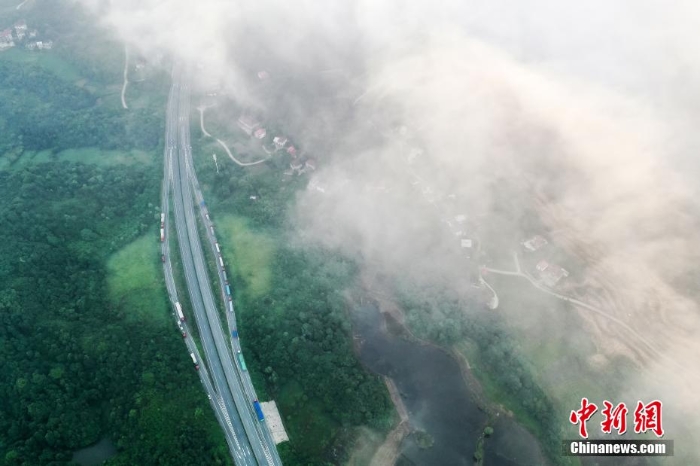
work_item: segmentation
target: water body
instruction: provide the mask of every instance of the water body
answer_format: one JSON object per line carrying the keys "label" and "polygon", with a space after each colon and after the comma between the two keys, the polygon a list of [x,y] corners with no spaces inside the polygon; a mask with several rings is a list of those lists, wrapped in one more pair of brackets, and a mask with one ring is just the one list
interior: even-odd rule
{"label": "water body", "polygon": [[97,466],[118,453],[116,447],[111,440],[105,438],[93,445],[74,452],[72,459],[72,461],[81,465],[82,466]]}
{"label": "water body", "polygon": [[[462,376],[460,366],[450,355],[434,347],[416,343],[384,330],[383,317],[375,306],[365,306],[353,311],[354,331],[361,341],[359,353],[360,360],[372,371],[392,378],[398,389],[409,414],[412,427],[426,432],[435,440],[431,448],[419,448],[413,435],[407,436],[402,445],[402,454],[397,466],[472,466],[477,442],[488,420],[487,414],[480,409],[472,398]],[[501,419],[496,423],[494,436],[486,441],[485,464],[492,466],[512,466],[546,464],[539,452],[539,447],[533,436],[510,419]]]}
{"label": "water body", "polygon": [[383,318],[375,306],[365,306],[355,312],[355,333],[361,337],[360,359],[370,370],[392,378],[401,395],[414,428],[423,430],[433,437],[434,444],[431,448],[421,449],[409,435],[403,443],[403,457],[399,464],[471,466],[477,440],[487,420],[487,416],[476,405],[469,396],[458,365],[450,356],[436,348],[420,345],[382,331]]}

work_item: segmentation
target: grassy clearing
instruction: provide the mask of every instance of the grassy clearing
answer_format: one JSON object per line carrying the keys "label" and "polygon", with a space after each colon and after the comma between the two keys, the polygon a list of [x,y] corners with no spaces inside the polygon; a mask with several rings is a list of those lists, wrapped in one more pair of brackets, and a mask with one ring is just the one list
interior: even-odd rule
{"label": "grassy clearing", "polygon": [[59,152],[56,157],[62,161],[66,161],[89,164],[94,164],[102,166],[121,165],[147,164],[151,164],[155,161],[153,154],[145,151],[136,150],[124,151],[113,151],[101,150],[97,148],[80,148],[66,150]]}
{"label": "grassy clearing", "polygon": [[370,464],[372,459],[381,445],[385,442],[386,435],[384,434],[363,426],[357,429],[357,439],[350,458],[346,464],[346,466],[362,466]]}
{"label": "grassy clearing", "polygon": [[57,161],[64,161],[77,163],[92,164],[100,166],[131,165],[150,165],[154,163],[155,159],[153,153],[137,150],[124,151],[114,150],[102,150],[98,148],[89,147],[64,150],[56,154],[50,150],[36,151],[24,151],[18,158],[10,154],[6,154],[0,158],[0,169],[16,169],[25,167],[29,165]]}
{"label": "grassy clearing", "polygon": [[55,53],[49,52],[29,51],[19,47],[15,47],[2,53],[2,58],[26,65],[36,65],[50,72],[56,76],[68,82],[78,82],[82,77],[77,69],[72,65]]}
{"label": "grassy clearing", "polygon": [[162,273],[159,269],[159,258],[158,244],[155,233],[151,232],[138,239],[114,254],[107,263],[108,275],[108,287],[110,299],[124,310],[127,319],[143,320],[164,325],[168,322],[168,310],[163,291],[164,286],[162,278]]}
{"label": "grassy clearing", "polygon": [[270,289],[272,277],[271,263],[275,249],[274,239],[268,235],[252,229],[245,218],[232,215],[227,215],[216,218],[216,228],[222,233],[218,236],[221,242],[220,246],[225,259],[228,252],[228,262],[233,264],[233,272],[238,280],[242,281],[245,286],[244,293],[251,298],[262,296]]}

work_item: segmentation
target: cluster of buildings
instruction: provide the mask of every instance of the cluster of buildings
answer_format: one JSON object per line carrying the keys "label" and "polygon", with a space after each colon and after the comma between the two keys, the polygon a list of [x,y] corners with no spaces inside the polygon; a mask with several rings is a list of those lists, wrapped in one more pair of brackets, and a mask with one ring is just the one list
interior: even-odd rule
{"label": "cluster of buildings", "polygon": [[25,20],[20,20],[11,27],[0,31],[0,50],[4,50],[15,46],[22,43],[28,50],[47,50],[53,48],[53,42],[49,40],[47,41],[43,41],[29,40],[37,37],[38,31],[34,29],[30,30],[28,28]]}
{"label": "cluster of buildings", "polygon": [[446,224],[447,224],[451,231],[458,239],[461,250],[467,258],[472,258],[476,243],[477,241],[468,237],[467,230],[474,229],[467,226],[467,216],[463,214],[458,214],[451,218],[442,218],[441,221]]}
{"label": "cluster of buildings", "polygon": [[[272,148],[268,149],[263,145],[264,150],[270,154],[276,153],[280,151],[285,151],[291,158],[289,170],[285,171],[285,175],[301,174],[307,171],[312,171],[316,169],[316,163],[315,159],[303,156],[293,144],[292,145],[286,136],[278,135],[272,139]],[[237,121],[238,126],[248,135],[262,141],[267,135],[267,131],[256,118],[250,115],[244,114]]]}
{"label": "cluster of buildings", "polygon": [[[555,264],[550,263],[546,260],[541,260],[536,264],[535,269],[539,275],[540,280],[547,286],[552,287],[556,285],[561,279],[569,276],[569,272],[563,268]],[[531,238],[526,240],[521,243],[526,250],[533,252],[539,250],[549,243],[543,236],[536,235]]]}
{"label": "cluster of buildings", "polygon": [[568,276],[570,273],[558,265],[552,264],[545,260],[542,260],[537,263],[536,268],[540,275],[540,278],[547,286],[552,287],[556,285],[561,279]]}
{"label": "cluster of buildings", "polygon": [[539,235],[536,235],[531,238],[522,242],[521,244],[530,251],[536,251],[548,244],[548,241],[543,237]]}

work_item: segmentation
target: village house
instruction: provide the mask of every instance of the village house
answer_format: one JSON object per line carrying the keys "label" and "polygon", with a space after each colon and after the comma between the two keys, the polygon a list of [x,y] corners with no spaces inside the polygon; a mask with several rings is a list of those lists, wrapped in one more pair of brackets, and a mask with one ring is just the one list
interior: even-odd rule
{"label": "village house", "polygon": [[15,33],[17,37],[17,40],[21,40],[25,37],[27,29],[27,25],[25,21],[24,20],[20,20],[14,24]]}
{"label": "village house", "polygon": [[548,241],[543,237],[539,235],[536,235],[531,238],[523,242],[522,245],[527,249],[531,251],[536,251],[548,244]]}
{"label": "village house", "polygon": [[326,192],[326,188],[316,182],[316,180],[312,180],[309,184],[309,189],[311,190],[315,190],[321,193],[325,193]]}
{"label": "village house", "polygon": [[15,46],[12,34],[12,30],[8,28],[2,31],[0,31],[0,49],[3,49]]}
{"label": "village house", "polygon": [[298,157],[297,156],[297,152],[296,148],[292,145],[293,146],[288,147],[286,151],[290,155],[294,158]]}
{"label": "village house", "polygon": [[301,174],[303,171],[304,163],[299,159],[294,158],[290,163],[290,169],[284,172],[284,175],[292,175],[295,173]]}
{"label": "village house", "polygon": [[473,242],[471,239],[461,238],[460,243],[462,250],[467,258],[471,258],[472,250],[473,252]]}
{"label": "village house", "polygon": [[263,139],[266,135],[266,131],[265,128],[259,128],[255,130],[253,134],[255,138],[259,139]]}
{"label": "village house", "polygon": [[314,159],[310,158],[311,159],[307,159],[305,163],[305,169],[315,170],[316,168],[316,162]]}
{"label": "village house", "polygon": [[279,150],[283,149],[286,144],[288,140],[286,137],[282,136],[278,136],[274,137],[273,142],[275,146],[275,150]]}
{"label": "village house", "polygon": [[563,268],[559,266],[551,264],[544,260],[542,260],[536,265],[536,269],[540,272],[540,278],[547,286],[552,287],[556,285],[562,278],[569,276],[569,272]]}
{"label": "village house", "polygon": [[250,136],[256,128],[258,128],[260,124],[254,117],[247,115],[242,115],[237,122],[238,126]]}

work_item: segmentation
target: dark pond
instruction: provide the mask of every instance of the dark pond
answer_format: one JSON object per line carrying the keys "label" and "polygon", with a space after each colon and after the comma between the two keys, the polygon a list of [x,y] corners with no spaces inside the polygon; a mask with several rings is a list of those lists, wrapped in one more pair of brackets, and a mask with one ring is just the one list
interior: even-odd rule
{"label": "dark pond", "polygon": [[96,466],[100,465],[105,461],[118,453],[116,447],[109,439],[104,438],[97,443],[93,445],[74,452],[72,461],[81,465],[82,466]]}
{"label": "dark pond", "polygon": [[[419,344],[385,331],[383,317],[375,306],[365,306],[353,311],[354,331],[356,336],[360,338],[360,360],[372,371],[392,378],[398,389],[409,414],[412,427],[427,432],[434,441],[432,447],[422,448],[417,444],[415,436],[409,435],[402,444],[402,455],[396,465],[445,466],[472,465],[477,441],[487,422],[487,415],[479,408],[470,395],[457,362],[448,354],[436,348]],[[501,419],[494,426],[495,434],[486,443],[485,464],[503,466],[544,464],[536,440],[524,429],[510,419]]]}

